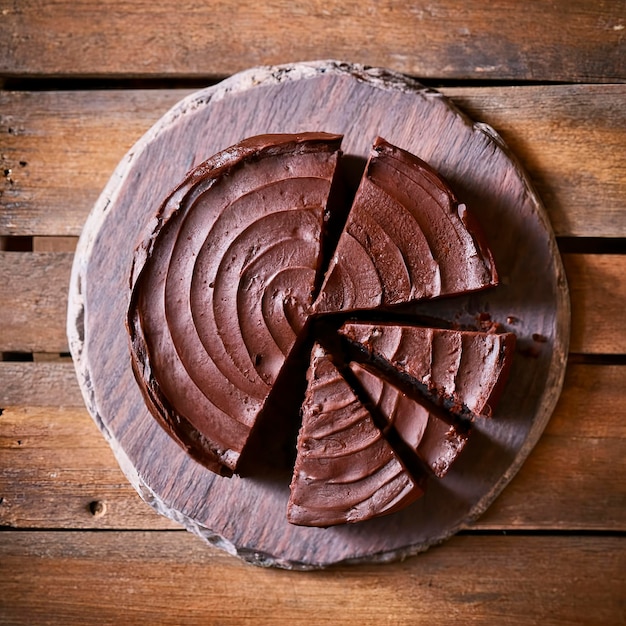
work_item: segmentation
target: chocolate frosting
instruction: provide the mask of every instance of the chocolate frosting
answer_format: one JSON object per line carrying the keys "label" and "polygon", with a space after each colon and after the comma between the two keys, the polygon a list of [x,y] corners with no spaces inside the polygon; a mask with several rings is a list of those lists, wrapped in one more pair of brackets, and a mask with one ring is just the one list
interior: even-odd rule
{"label": "chocolate frosting", "polygon": [[167,431],[208,467],[225,475],[235,470],[250,432],[304,323],[318,271],[324,216],[339,153],[340,136],[321,133],[306,133],[299,135],[268,135],[250,139],[209,159],[190,173],[159,210],[154,230],[136,253],[133,271],[133,288],[128,317],[133,365],[149,407]]}
{"label": "chocolate frosting", "polygon": [[321,347],[317,344],[313,350],[311,364],[307,377],[308,387],[302,410],[302,424],[297,443],[298,454],[296,458],[287,515],[289,521],[294,524],[325,527],[337,524],[358,522],[373,517],[388,514],[405,507],[423,494],[420,484],[407,470],[375,424],[371,415]]}
{"label": "chocolate frosting", "polygon": [[438,418],[424,405],[409,397],[397,387],[372,371],[365,365],[353,362],[350,368],[372,403],[387,422],[387,428],[393,427],[407,446],[419,459],[423,464],[440,479],[445,475],[467,442],[468,433]]}
{"label": "chocolate frosting", "polygon": [[362,357],[389,374],[408,379],[422,398],[446,409],[465,416],[491,416],[507,379],[515,346],[515,335],[508,333],[497,334],[488,332],[439,329],[390,324],[346,323],[338,332],[344,336],[361,352]]}
{"label": "chocolate frosting", "polygon": [[417,157],[378,138],[375,142],[351,210],[330,265],[319,297],[314,306],[316,312],[344,311],[379,307],[451,294],[460,294],[485,288],[497,284],[497,275],[492,256],[474,225],[465,205],[459,204],[451,189],[435,171]]}
{"label": "chocolate frosting", "polygon": [[[148,236],[135,253],[131,275],[131,296],[127,319],[133,370],[150,411],[174,439],[207,468],[222,475],[282,472],[291,462],[297,423],[291,416],[299,410],[307,381],[287,515],[292,524],[323,526],[360,521],[399,510],[423,494],[425,469],[442,478],[467,442],[468,428],[461,418],[491,414],[506,379],[514,345],[514,335],[425,328],[396,324],[345,323],[337,333],[336,313],[370,308],[375,315],[389,305],[482,289],[498,283],[493,259],[472,218],[438,174],[416,157],[378,138],[344,225],[346,202],[340,205],[337,190],[341,136],[322,133],[304,133],[296,135],[266,135],[248,139],[214,156],[195,168],[160,206]],[[330,356],[322,345],[338,350]]]}

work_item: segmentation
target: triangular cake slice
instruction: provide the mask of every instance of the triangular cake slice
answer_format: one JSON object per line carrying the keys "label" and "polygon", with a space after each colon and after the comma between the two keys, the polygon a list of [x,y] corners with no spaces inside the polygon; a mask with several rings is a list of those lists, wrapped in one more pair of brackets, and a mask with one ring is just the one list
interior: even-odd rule
{"label": "triangular cake slice", "polygon": [[353,362],[350,367],[364,391],[369,397],[371,402],[388,423],[388,428],[393,428],[406,445],[418,458],[425,465],[439,478],[445,476],[449,469],[465,446],[468,439],[468,429],[453,425],[441,419],[423,404],[408,396],[393,384],[368,369],[367,365],[363,365]]}
{"label": "triangular cake slice", "polygon": [[268,135],[250,138],[215,155],[194,169],[163,203],[154,219],[153,230],[136,252],[131,279],[131,298],[127,317],[133,370],[151,413],[191,455],[213,471],[226,475],[238,470],[241,454],[307,319],[322,260],[321,241],[340,150],[341,136],[322,133],[304,133],[297,135]]}
{"label": "triangular cake slice", "polygon": [[417,157],[378,138],[375,142],[362,179],[314,308],[317,313],[377,308],[416,300],[475,291],[497,284],[497,275],[492,255],[465,205],[459,203],[451,189],[438,173]]}
{"label": "triangular cake slice", "polygon": [[413,478],[384,437],[367,408],[363,405],[322,348],[316,344],[313,349],[311,363],[307,376],[308,386],[302,410],[302,425],[297,441],[297,452],[287,513],[288,522],[299,525],[325,527],[340,524],[358,522],[397,511],[411,503],[423,494],[421,479]]}
{"label": "triangular cake slice", "polygon": [[397,379],[413,387],[423,397],[446,410],[467,417],[481,416],[488,417],[493,414],[507,379],[513,358],[515,343],[515,335],[511,333],[496,334],[487,332],[429,328],[406,325],[386,324],[345,323],[338,332],[348,340],[358,359],[370,363],[382,371],[395,375]]}

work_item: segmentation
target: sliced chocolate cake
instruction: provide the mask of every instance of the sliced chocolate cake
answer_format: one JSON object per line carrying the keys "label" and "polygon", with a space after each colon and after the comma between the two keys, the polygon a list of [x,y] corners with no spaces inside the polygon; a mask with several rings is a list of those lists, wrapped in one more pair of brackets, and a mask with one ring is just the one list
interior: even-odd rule
{"label": "sliced chocolate cake", "polygon": [[344,523],[352,523],[391,513],[405,507],[423,494],[421,484],[407,470],[374,422],[372,416],[320,346],[315,344],[307,377],[308,387],[302,409],[302,424],[297,443],[297,451],[287,515],[288,520],[293,524],[324,527]]}
{"label": "sliced chocolate cake", "polygon": [[515,335],[508,333],[499,334],[486,332],[440,329],[392,324],[346,323],[339,331],[349,342],[361,359],[377,367],[388,376],[393,376],[414,388],[423,398],[453,413],[468,417],[479,416],[491,416],[507,380],[515,345]]}
{"label": "sliced chocolate cake", "polygon": [[350,368],[379,414],[388,424],[384,431],[393,428],[398,436],[402,438],[408,449],[438,478],[442,478],[447,472],[465,446],[469,435],[469,429],[460,425],[453,425],[439,417],[424,404],[408,396],[396,386],[370,370],[366,366],[353,362]]}
{"label": "sliced chocolate cake", "polygon": [[325,213],[339,154],[340,136],[307,132],[300,135],[270,135],[249,139],[209,159],[192,171],[159,209],[151,234],[136,252],[132,277],[132,293],[128,316],[133,368],[150,410],[169,433],[210,469],[226,474],[236,471],[239,457],[276,379],[305,322],[319,268]]}
{"label": "sliced chocolate cake", "polygon": [[[440,176],[418,158],[377,138],[352,204],[336,191],[341,187],[340,136],[323,133],[252,137],[212,157],[193,170],[161,205],[133,260],[127,321],[133,370],[150,412],[169,434],[203,465],[222,476],[289,476],[295,458],[287,516],[291,523],[321,527],[361,521],[400,510],[423,494],[425,476],[443,477],[468,441],[469,422],[476,416],[491,416],[506,381],[515,342],[513,334],[433,329],[393,321],[386,306],[471,292],[498,284],[493,258],[471,216]],[[354,310],[384,321],[376,324],[350,321],[338,328]]]}
{"label": "sliced chocolate cake", "polygon": [[497,274],[492,256],[465,205],[459,203],[446,182],[431,168],[417,157],[378,138],[375,142],[358,190],[314,308],[317,313],[368,309],[447,295],[471,292],[497,284]]}

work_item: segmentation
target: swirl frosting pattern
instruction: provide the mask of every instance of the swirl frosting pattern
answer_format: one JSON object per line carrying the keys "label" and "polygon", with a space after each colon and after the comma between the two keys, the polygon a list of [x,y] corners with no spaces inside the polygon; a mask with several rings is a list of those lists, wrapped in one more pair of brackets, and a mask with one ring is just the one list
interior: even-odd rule
{"label": "swirl frosting pattern", "polygon": [[411,380],[411,384],[425,401],[436,407],[442,406],[449,411],[471,417],[479,416],[486,417],[491,416],[500,396],[507,377],[515,345],[515,335],[511,333],[496,334],[487,332],[450,330],[391,324],[371,324],[347,323],[338,330],[345,337],[383,371],[394,371]]}
{"label": "swirl frosting pattern", "polygon": [[135,373],[153,413],[176,439],[213,471],[226,474],[234,472],[251,430],[305,322],[318,270],[324,215],[337,162],[341,137],[320,133],[299,135],[267,136],[250,139],[214,157],[192,172],[160,209],[157,227],[136,254],[134,284],[128,320]]}
{"label": "swirl frosting pattern", "polygon": [[371,415],[321,347],[315,345],[307,378],[309,383],[302,411],[302,425],[298,438],[298,455],[290,488],[291,494],[288,507],[288,519],[291,523],[310,526],[327,526],[348,522],[352,523],[393,512],[405,507],[423,494],[420,482],[410,474],[376,425]]}
{"label": "swirl frosting pattern", "polygon": [[[337,331],[337,321],[356,309],[383,312],[390,305],[483,289],[498,283],[493,258],[471,218],[439,175],[416,157],[377,138],[345,223],[337,223],[345,209],[338,172],[341,136],[322,133],[252,137],[212,157],[193,170],[160,206],[148,237],[136,250],[131,276],[131,295],[127,318],[133,370],[149,410],[170,435],[197,460],[223,477],[255,470],[260,441],[273,453],[271,437],[283,437],[293,404],[300,409],[307,361],[309,367],[287,517],[294,524],[320,526],[359,521],[399,510],[421,496],[427,474],[443,477],[468,440],[468,431],[457,416],[491,415],[507,374],[513,346],[513,336],[386,324],[346,323]],[[331,352],[340,345],[352,347],[340,355]],[[404,385],[394,386],[392,377],[401,376]],[[328,327],[318,321],[335,319]],[[407,379],[413,391],[406,394]]]}
{"label": "swirl frosting pattern", "polygon": [[468,429],[449,423],[430,410],[427,406],[406,395],[395,385],[384,379],[365,365],[354,362],[349,366],[372,403],[387,422],[385,430],[393,428],[411,452],[415,454],[425,467],[439,478],[445,476],[454,461],[463,449],[468,439]]}
{"label": "swirl frosting pattern", "polygon": [[452,191],[432,168],[415,156],[378,138],[375,142],[347,221],[330,264],[320,295],[315,305],[316,313],[367,309],[477,290],[496,285],[498,280],[493,259],[479,231],[469,216],[465,205],[459,204]]}

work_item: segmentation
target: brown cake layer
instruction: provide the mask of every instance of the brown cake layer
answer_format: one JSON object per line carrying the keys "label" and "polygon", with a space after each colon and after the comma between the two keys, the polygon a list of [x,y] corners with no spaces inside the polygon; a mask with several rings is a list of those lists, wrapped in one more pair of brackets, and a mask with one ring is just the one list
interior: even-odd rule
{"label": "brown cake layer", "polygon": [[375,142],[345,226],[332,259],[320,294],[314,306],[316,313],[367,309],[448,295],[465,293],[497,285],[497,274],[492,256],[467,208],[458,202],[451,189],[435,171],[417,157],[378,138]]}
{"label": "brown cake layer", "polygon": [[159,209],[151,235],[138,250],[134,261],[132,294],[128,317],[134,371],[150,409],[168,432],[209,468],[222,474],[234,471],[251,430],[305,322],[317,276],[326,206],[338,158],[341,137],[322,133],[307,133],[299,135],[272,135],[253,138],[210,158],[191,173]]}
{"label": "brown cake layer", "polygon": [[405,325],[386,324],[347,323],[339,331],[363,356],[389,375],[395,374],[399,379],[414,386],[415,390],[426,400],[457,414],[486,417],[491,416],[506,382],[512,361],[515,344],[515,335],[511,333],[498,334],[486,332],[436,329]]}
{"label": "brown cake layer", "polygon": [[308,387],[302,409],[302,424],[297,443],[297,455],[290,490],[287,518],[293,524],[324,527],[344,523],[353,523],[393,512],[405,507],[423,494],[421,483],[410,474],[376,425],[371,415],[319,345],[315,345],[307,377]]}

